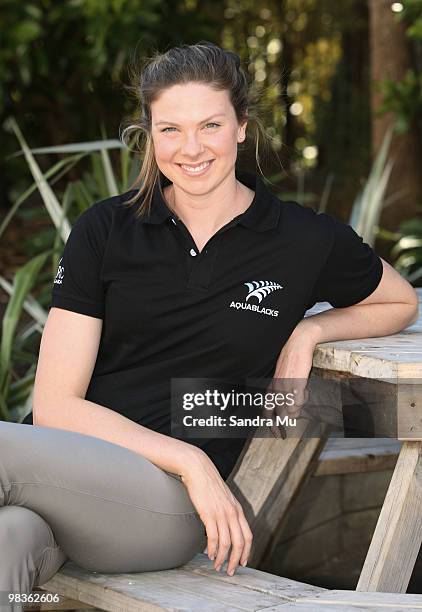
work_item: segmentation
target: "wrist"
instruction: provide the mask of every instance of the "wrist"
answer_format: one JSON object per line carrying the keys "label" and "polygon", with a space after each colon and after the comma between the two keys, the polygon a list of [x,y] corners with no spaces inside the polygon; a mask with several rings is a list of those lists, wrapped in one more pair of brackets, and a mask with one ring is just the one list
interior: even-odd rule
{"label": "wrist", "polygon": [[188,444],[189,448],[186,455],[186,461],[179,473],[182,480],[185,484],[197,475],[203,473],[211,468],[216,469],[213,463],[207,454],[201,449],[193,445]]}

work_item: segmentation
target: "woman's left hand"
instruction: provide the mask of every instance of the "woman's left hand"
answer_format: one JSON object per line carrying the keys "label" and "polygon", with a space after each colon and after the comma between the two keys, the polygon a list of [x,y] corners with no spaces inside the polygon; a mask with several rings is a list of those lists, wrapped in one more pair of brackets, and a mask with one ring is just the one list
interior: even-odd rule
{"label": "woman's left hand", "polygon": [[[273,393],[291,393],[294,397],[294,402],[293,406],[285,405],[281,407],[277,406],[274,411],[279,414],[280,407],[286,416],[294,418],[298,416],[301,408],[309,399],[308,392],[306,388],[308,380],[312,367],[314,350],[317,343],[317,338],[310,328],[306,326],[304,318],[296,327],[282,349],[277,360],[274,376],[267,390]],[[273,425],[270,429],[272,433],[275,437],[282,437],[278,425]]]}

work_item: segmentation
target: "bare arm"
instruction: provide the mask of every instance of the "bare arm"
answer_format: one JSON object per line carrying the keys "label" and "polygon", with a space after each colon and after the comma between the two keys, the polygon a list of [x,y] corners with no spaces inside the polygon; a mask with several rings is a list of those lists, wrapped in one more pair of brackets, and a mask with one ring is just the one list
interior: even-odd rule
{"label": "bare arm", "polygon": [[379,285],[371,295],[357,304],[343,308],[334,308],[327,311],[306,317],[299,323],[292,334],[293,338],[298,336],[312,338],[315,344],[324,342],[362,338],[386,336],[399,332],[416,321],[418,317],[418,295],[411,285],[387,262],[383,261],[383,275]]}
{"label": "bare arm", "polygon": [[37,425],[73,431],[100,438],[140,454],[162,469],[186,478],[193,465],[210,462],[209,458],[201,449],[185,442],[151,430],[106,407],[76,396],[61,398],[60,405],[51,410],[41,410],[33,423]]}
{"label": "bare arm", "polygon": [[33,412],[33,420],[36,425],[73,431],[103,439],[126,448],[140,454],[162,469],[186,477],[188,470],[213,464],[206,454],[199,448],[180,440],[154,431],[140,425],[111,409],[84,399],[96,360],[103,320],[52,307],[47,320],[41,342],[34,389]]}

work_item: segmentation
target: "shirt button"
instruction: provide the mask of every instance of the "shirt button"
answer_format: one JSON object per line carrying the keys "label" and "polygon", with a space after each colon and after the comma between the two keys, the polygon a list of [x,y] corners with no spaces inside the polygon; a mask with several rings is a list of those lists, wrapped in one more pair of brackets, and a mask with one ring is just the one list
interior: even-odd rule
{"label": "shirt button", "polygon": [[196,256],[197,255],[196,251],[192,248],[190,251],[190,255],[192,256]]}

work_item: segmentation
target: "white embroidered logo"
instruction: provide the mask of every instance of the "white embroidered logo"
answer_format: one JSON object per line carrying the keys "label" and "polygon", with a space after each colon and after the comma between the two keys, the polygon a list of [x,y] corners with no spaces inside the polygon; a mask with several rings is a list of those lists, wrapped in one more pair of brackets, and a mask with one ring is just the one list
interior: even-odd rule
{"label": "white embroidered logo", "polygon": [[[245,302],[233,301],[230,304],[230,308],[248,310],[269,316],[277,317],[279,315],[279,311],[271,308],[259,307],[258,305],[262,300],[276,290],[283,289],[283,286],[276,282],[272,281],[252,281],[243,284],[247,286],[249,291]],[[258,304],[249,303],[248,302],[251,298],[255,298],[258,300]]]}
{"label": "white embroidered logo", "polygon": [[272,281],[251,281],[253,282],[243,283],[249,288],[249,292],[246,298],[246,301],[255,296],[258,300],[258,303],[261,303],[262,299],[274,291],[283,288],[280,284]]}
{"label": "white embroidered logo", "polygon": [[54,284],[62,284],[62,283],[64,276],[64,266],[61,265],[61,263],[63,259],[63,257],[59,259],[59,264],[56,276],[54,280]]}

